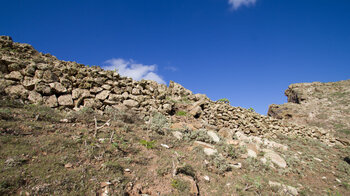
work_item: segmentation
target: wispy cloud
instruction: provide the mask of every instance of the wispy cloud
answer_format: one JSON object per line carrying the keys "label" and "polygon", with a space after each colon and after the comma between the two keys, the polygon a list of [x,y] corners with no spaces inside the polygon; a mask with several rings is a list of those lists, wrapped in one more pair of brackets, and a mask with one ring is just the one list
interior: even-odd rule
{"label": "wispy cloud", "polygon": [[131,59],[129,60],[125,60],[121,58],[117,58],[117,59],[113,58],[114,59],[107,60],[105,63],[108,65],[104,66],[104,69],[109,70],[116,70],[120,75],[130,77],[134,79],[135,80],[139,80],[143,79],[156,81],[156,82],[160,83],[165,84],[165,82],[162,78],[162,77],[155,73],[157,65],[146,65],[138,63]]}
{"label": "wispy cloud", "polygon": [[256,0],[228,0],[228,2],[232,7],[235,11],[236,10],[240,7],[243,6],[247,6],[254,5],[256,2]]}
{"label": "wispy cloud", "polygon": [[173,72],[177,71],[178,69],[176,67],[172,66],[168,66],[164,67],[165,70],[169,70]]}

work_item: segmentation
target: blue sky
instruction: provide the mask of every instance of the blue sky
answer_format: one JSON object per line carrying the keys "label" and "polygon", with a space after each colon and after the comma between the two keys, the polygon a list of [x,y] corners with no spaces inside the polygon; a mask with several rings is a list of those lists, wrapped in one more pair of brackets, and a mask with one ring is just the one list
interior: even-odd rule
{"label": "blue sky", "polygon": [[106,0],[100,1],[42,0],[0,0],[1,5],[0,20],[0,34],[13,36],[14,41],[30,43],[39,51],[52,54],[60,59],[74,61],[89,65],[100,65],[110,69],[116,69],[137,79],[145,78],[167,83],[172,80],[181,84],[195,93],[203,93],[213,100],[228,98],[233,106],[251,107],[261,114],[266,114],[269,104],[275,103],[280,104],[287,101],[283,91],[292,83],[319,81],[326,82],[350,79],[350,0],[183,0]]}

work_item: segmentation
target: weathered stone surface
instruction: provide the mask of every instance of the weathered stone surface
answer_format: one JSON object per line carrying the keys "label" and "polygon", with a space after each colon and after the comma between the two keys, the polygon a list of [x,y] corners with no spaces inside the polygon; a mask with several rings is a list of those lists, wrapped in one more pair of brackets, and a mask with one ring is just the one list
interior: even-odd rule
{"label": "weathered stone surface", "polygon": [[96,95],[96,99],[98,99],[102,101],[108,98],[108,97],[110,93],[111,92],[107,90],[103,90],[103,91],[99,93]]}
{"label": "weathered stone surface", "polygon": [[43,98],[45,105],[46,105],[53,108],[53,107],[57,107],[58,105],[58,103],[56,95],[51,95],[53,96],[45,97]]}
{"label": "weathered stone surface", "polygon": [[35,86],[36,81],[35,79],[26,77],[23,82],[24,83],[22,83],[24,87],[28,90],[33,90]]}
{"label": "weathered stone surface", "polygon": [[181,140],[183,138],[183,134],[181,132],[177,131],[173,131],[172,133],[175,138],[179,140]]}
{"label": "weathered stone surface", "polygon": [[6,79],[19,81],[23,79],[23,78],[22,74],[18,71],[12,71],[12,72],[6,75],[5,76]]}
{"label": "weathered stone surface", "polygon": [[84,107],[96,108],[99,109],[103,105],[101,101],[90,98],[86,98],[88,99],[84,99]]}
{"label": "weathered stone surface", "polygon": [[51,83],[49,84],[51,88],[55,93],[62,94],[67,92],[67,90],[61,83],[55,82],[56,83]]}
{"label": "weathered stone surface", "polygon": [[42,95],[34,91],[30,91],[28,96],[28,100],[33,103],[42,103],[43,101],[43,97],[41,96]]}
{"label": "weathered stone surface", "polygon": [[28,94],[28,91],[21,85],[18,85],[14,86],[10,86],[6,88],[5,89],[5,93],[14,98],[26,98]]}
{"label": "weathered stone surface", "polygon": [[96,94],[104,90],[102,89],[104,88],[98,87],[94,87],[90,89],[90,92],[94,94]]}
{"label": "weathered stone surface", "polygon": [[216,154],[217,152],[217,150],[216,149],[208,148],[204,148],[203,150],[206,155],[211,156]]}
{"label": "weathered stone surface", "polygon": [[269,181],[269,186],[272,187],[276,187],[280,188],[282,193],[288,195],[294,196],[298,195],[298,190],[295,188],[294,187],[285,185],[277,182]]}
{"label": "weathered stone surface", "polygon": [[90,92],[90,91],[86,89],[82,89],[76,88],[78,89],[74,89],[72,92],[72,97],[73,99],[84,98],[91,98],[93,97]]}
{"label": "weathered stone surface", "polygon": [[139,106],[139,103],[137,101],[131,100],[124,100],[123,103],[125,106],[130,107],[135,107]]}
{"label": "weathered stone surface", "polygon": [[35,91],[42,94],[43,95],[51,95],[52,93],[51,88],[47,83],[41,82],[36,82],[35,87]]}
{"label": "weathered stone surface", "polygon": [[220,139],[216,133],[212,131],[208,131],[207,133],[209,137],[210,136],[213,141],[217,143],[218,141],[219,143]]}
{"label": "weathered stone surface", "polygon": [[67,106],[70,107],[74,106],[72,97],[69,93],[68,95],[60,95],[62,96],[58,97],[58,101],[59,105],[63,106]]}
{"label": "weathered stone surface", "polygon": [[287,166],[287,164],[285,160],[275,152],[271,150],[262,150],[265,152],[264,156],[266,159],[270,159],[272,163],[273,163],[282,168],[286,168]]}

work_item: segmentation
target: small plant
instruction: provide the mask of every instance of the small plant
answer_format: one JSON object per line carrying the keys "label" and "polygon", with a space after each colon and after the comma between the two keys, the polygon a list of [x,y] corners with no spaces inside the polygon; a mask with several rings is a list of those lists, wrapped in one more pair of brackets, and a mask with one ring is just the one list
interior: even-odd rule
{"label": "small plant", "polygon": [[179,179],[173,179],[171,182],[171,186],[176,189],[180,191],[181,192],[183,192],[189,189],[189,187],[187,183],[185,183],[187,182]]}
{"label": "small plant", "polygon": [[227,98],[224,98],[217,100],[217,102],[230,104],[230,102]]}
{"label": "small plant", "polygon": [[247,111],[254,112],[256,111],[251,107],[247,109],[249,110]]}
{"label": "small plant", "polygon": [[163,114],[159,113],[155,113],[152,118],[151,120],[150,129],[153,131],[157,132],[159,134],[164,134],[163,128],[167,127],[168,125],[168,121],[167,119]]}
{"label": "small plant", "polygon": [[187,114],[187,112],[185,111],[180,111],[182,110],[178,111],[177,110],[176,116],[186,116]]}
{"label": "small plant", "polygon": [[155,141],[154,140],[152,141],[142,140],[141,139],[139,143],[144,146],[148,149],[153,149],[154,147]]}

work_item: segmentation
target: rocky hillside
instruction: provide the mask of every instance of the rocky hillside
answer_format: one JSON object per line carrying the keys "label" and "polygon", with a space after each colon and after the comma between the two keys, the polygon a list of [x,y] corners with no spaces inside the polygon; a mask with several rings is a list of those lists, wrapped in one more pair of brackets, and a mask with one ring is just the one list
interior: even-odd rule
{"label": "rocky hillside", "polygon": [[314,126],[323,128],[327,130],[335,130],[338,139],[349,146],[350,122],[350,80],[336,82],[324,83],[317,82],[293,84],[289,86],[285,93],[288,98],[288,103],[280,105],[270,105],[268,113],[268,116],[274,117],[278,119],[284,119],[288,121],[303,125]]}
{"label": "rocky hillside", "polygon": [[24,195],[157,195],[303,195],[348,194],[350,189],[350,166],[346,157],[350,151],[349,147],[338,141],[328,129],[298,125],[274,118],[261,115],[249,110],[218,101],[213,101],[202,94],[196,94],[172,81],[168,86],[145,80],[137,81],[124,77],[113,71],[106,71],[96,66],[87,66],[73,62],[62,61],[49,54],[42,54],[29,45],[13,42],[9,36],[0,36],[0,195],[18,194]]}

